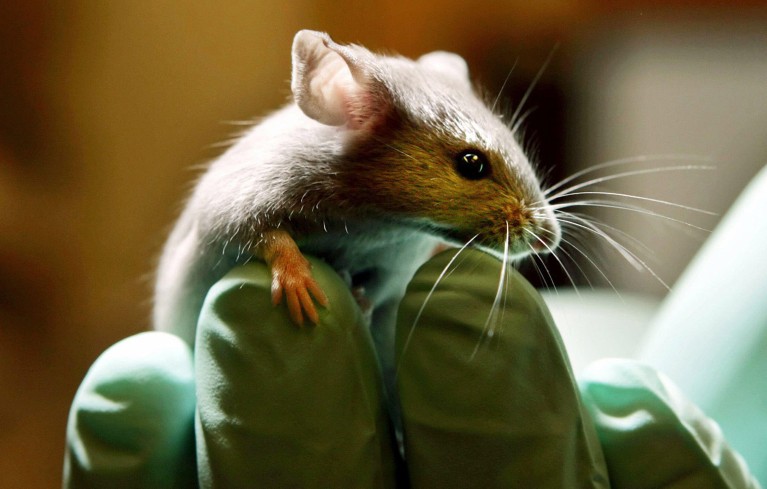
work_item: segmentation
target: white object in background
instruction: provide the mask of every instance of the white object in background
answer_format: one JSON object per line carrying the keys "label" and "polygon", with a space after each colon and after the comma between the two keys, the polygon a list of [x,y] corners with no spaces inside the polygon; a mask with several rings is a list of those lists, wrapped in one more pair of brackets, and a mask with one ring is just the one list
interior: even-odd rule
{"label": "white object in background", "polygon": [[638,346],[658,308],[658,301],[653,298],[632,294],[617,294],[613,289],[597,289],[593,290],[582,288],[578,294],[572,289],[542,292],[543,297],[562,336],[575,375],[577,376],[592,362],[608,357],[635,358]]}
{"label": "white object in background", "polygon": [[744,456],[754,474],[763,484],[767,483],[767,245],[767,166],[752,181],[695,258],[665,301],[641,351],[640,358],[666,374],[685,392],[687,396],[720,424],[730,444]]}

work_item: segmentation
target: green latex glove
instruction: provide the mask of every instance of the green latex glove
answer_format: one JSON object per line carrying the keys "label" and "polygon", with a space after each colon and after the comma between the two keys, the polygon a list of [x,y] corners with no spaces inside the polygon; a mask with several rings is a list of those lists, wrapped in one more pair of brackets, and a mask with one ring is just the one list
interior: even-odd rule
{"label": "green latex glove", "polygon": [[[398,329],[398,387],[403,419],[406,462],[401,463],[386,412],[377,361],[359,311],[342,280],[325,265],[313,259],[314,274],[331,300],[317,327],[297,328],[290,322],[285,308],[270,305],[270,272],[258,262],[234,269],[210,291],[199,323],[195,356],[181,340],[163,333],[144,333],[118,343],[96,360],[74,399],[67,431],[64,483],[69,487],[258,487],[449,487],[606,488],[612,482],[644,478],[635,468],[653,472],[653,479],[669,484],[631,487],[752,487],[741,464],[720,464],[715,457],[728,452],[693,451],[650,467],[638,450],[622,452],[615,439],[655,440],[661,447],[676,439],[680,446],[694,446],[702,431],[689,430],[689,408],[676,398],[672,404],[657,396],[649,374],[639,379],[611,374],[641,367],[624,364],[597,366],[592,383],[585,383],[587,405],[583,404],[559,336],[539,295],[515,272],[509,271],[505,295],[493,309],[501,268],[498,261],[478,251],[464,251],[420,311],[434,283],[454,255],[454,251],[434,257],[413,279],[400,309]],[[686,473],[699,468],[712,482],[705,486],[676,485],[681,469]],[[708,440],[721,441],[701,413],[694,414]],[[634,420],[633,409],[645,414],[646,423],[619,423],[623,416]],[[594,395],[594,385],[606,386],[611,395]],[[635,403],[637,391],[657,401]],[[620,389],[630,384],[631,396]],[[606,468],[601,443],[610,465]]]}

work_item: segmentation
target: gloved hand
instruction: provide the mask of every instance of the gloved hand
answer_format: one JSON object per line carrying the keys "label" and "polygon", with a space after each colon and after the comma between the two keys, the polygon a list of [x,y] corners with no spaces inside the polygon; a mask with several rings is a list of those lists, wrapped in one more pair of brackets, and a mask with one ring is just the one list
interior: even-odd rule
{"label": "gloved hand", "polygon": [[314,274],[331,301],[318,326],[298,328],[292,324],[284,307],[270,305],[270,274],[264,265],[256,262],[233,270],[211,289],[200,320],[194,356],[183,341],[164,333],[144,333],[124,340],[106,351],[93,365],[75,397],[69,419],[64,479],[67,487],[364,487],[513,487],[534,488],[607,487],[742,488],[757,487],[737,455],[728,450],[714,424],[682,398],[667,381],[647,367],[625,361],[602,362],[589,370],[580,394],[558,334],[538,293],[513,270],[499,289],[500,263],[486,254],[469,250],[460,255],[430,296],[433,285],[456,251],[439,254],[417,272],[401,305],[397,333],[397,381],[404,431],[405,463],[401,462],[385,409],[377,360],[359,311],[345,284],[325,265],[313,259]]}

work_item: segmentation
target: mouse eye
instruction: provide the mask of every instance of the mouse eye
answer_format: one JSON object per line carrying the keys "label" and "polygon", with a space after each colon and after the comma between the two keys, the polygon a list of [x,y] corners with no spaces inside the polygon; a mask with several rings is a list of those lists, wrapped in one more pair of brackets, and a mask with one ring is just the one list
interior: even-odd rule
{"label": "mouse eye", "polygon": [[479,150],[470,149],[461,152],[455,157],[456,166],[458,173],[465,178],[471,180],[481,179],[487,177],[490,173],[490,166],[485,155]]}

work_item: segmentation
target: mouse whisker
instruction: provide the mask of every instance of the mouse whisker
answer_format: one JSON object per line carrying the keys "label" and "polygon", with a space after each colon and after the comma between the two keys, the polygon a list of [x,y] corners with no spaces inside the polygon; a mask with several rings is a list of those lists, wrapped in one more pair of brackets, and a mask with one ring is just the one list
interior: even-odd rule
{"label": "mouse whisker", "polygon": [[250,120],[222,120],[220,123],[224,125],[237,126],[241,126],[252,127],[258,121]]}
{"label": "mouse whisker", "polygon": [[649,273],[666,289],[670,291],[670,286],[650,267],[634,253],[617,241],[606,232],[590,221],[577,216],[570,215],[575,220],[569,221],[571,225],[585,229],[590,231],[603,239],[613,247],[624,259],[638,270],[644,269]]}
{"label": "mouse whisker", "polygon": [[[504,326],[504,319],[507,306],[507,301],[509,294],[509,284],[511,281],[510,274],[507,273],[504,285],[503,299],[503,303],[500,310],[500,316],[498,319],[498,326],[499,324],[498,333],[499,335],[502,334]],[[512,266],[514,264],[510,261],[507,266],[504,260],[504,267],[508,266]]]}
{"label": "mouse whisker", "polygon": [[589,219],[567,213],[563,213],[570,217],[570,221],[560,217],[560,222],[569,224],[574,227],[578,228],[597,236],[606,241],[612,247],[637,270],[642,270],[641,264],[629,250]]}
{"label": "mouse whisker", "polygon": [[[504,253],[502,257],[502,266],[506,272],[499,277],[499,289],[493,303],[491,311],[492,321],[487,330],[486,338],[489,342],[495,337],[500,338],[504,328],[504,320],[508,296],[508,291],[510,280],[510,271],[509,269],[512,265],[512,260],[508,253]],[[511,239],[507,234],[507,241]]]}
{"label": "mouse whisker", "polygon": [[520,58],[517,58],[508,73],[498,93],[495,98],[490,110],[494,112],[496,107],[505,88]]}
{"label": "mouse whisker", "polygon": [[520,114],[527,100],[538,83],[543,74],[548,67],[554,55],[559,47],[559,43],[556,43],[548,55],[546,59],[528,87],[510,120],[511,128],[516,126],[517,118]]}
{"label": "mouse whisker", "polygon": [[567,194],[566,197],[589,195],[597,195],[626,198],[661,204],[686,210],[712,216],[717,216],[718,214],[714,212],[669,201],[642,196],[630,194],[601,191],[584,191],[582,192],[572,192]]}
{"label": "mouse whisker", "polygon": [[372,138],[377,142],[398,153],[416,162],[419,161],[415,157],[396,147],[386,142],[379,137],[375,136]]}
{"label": "mouse whisker", "polygon": [[716,167],[703,165],[675,165],[677,166],[659,167],[645,169],[633,170],[595,178],[587,181],[578,183],[558,192],[553,195],[549,195],[553,187],[549,189],[544,193],[548,198],[550,202],[568,195],[574,191],[586,187],[612,180],[635,176],[665,172],[697,170],[712,170]]}
{"label": "mouse whisker", "polygon": [[[574,242],[563,237],[561,239],[562,243],[570,247],[581,255],[601,276],[615,293],[618,298],[623,302],[623,298],[616,288],[612,282],[604,272],[601,267],[598,266],[597,263]],[[587,277],[585,273],[584,272],[584,277]],[[573,260],[577,265],[577,261]],[[590,286],[591,284],[590,280],[589,282]]]}
{"label": "mouse whisker", "polygon": [[526,228],[522,228],[525,231],[544,246],[560,265],[562,269],[568,278],[573,287],[577,295],[580,297],[580,293],[575,282],[573,278],[560,258],[550,246],[546,243],[547,242],[534,232]]}
{"label": "mouse whisker", "polygon": [[612,226],[597,218],[580,213],[574,212],[556,211],[558,215],[570,216],[573,218],[580,218],[591,222],[596,225],[599,225],[602,229],[606,229],[621,237],[643,253],[648,256],[655,256],[656,254],[652,248],[639,239],[616,227]]}
{"label": "mouse whisker", "polygon": [[541,281],[545,289],[549,292],[553,291],[552,290],[548,282],[551,281],[551,286],[555,286],[552,276],[548,272],[548,270],[546,270],[549,276],[549,280],[547,280],[539,266],[537,261],[542,261],[542,256],[537,255],[532,245],[528,244],[529,249],[530,248],[531,252],[529,256],[530,260],[529,262],[533,267]]}
{"label": "mouse whisker", "polygon": [[662,161],[681,161],[706,162],[711,162],[712,158],[697,155],[679,154],[657,154],[655,155],[642,155],[617,159],[604,162],[587,167],[568,176],[550,186],[544,191],[544,195],[548,195],[557,189],[587,174],[603,169],[611,167],[636,163],[640,163]]}
{"label": "mouse whisker", "polygon": [[633,212],[662,219],[700,231],[708,233],[710,230],[696,225],[689,222],[643,208],[643,207],[631,205],[626,203],[614,201],[598,200],[590,200],[576,201],[553,205],[552,209],[557,210],[574,207],[595,207],[612,209]]}
{"label": "mouse whisker", "polygon": [[498,307],[502,294],[508,270],[509,248],[509,224],[506,220],[506,234],[504,244],[504,250],[500,275],[497,289],[491,309],[486,320],[479,338],[471,355],[469,360],[473,360],[485,338],[490,339],[495,335],[495,328],[490,327],[490,323],[497,315]]}
{"label": "mouse whisker", "polygon": [[[583,269],[575,258],[565,247],[560,246],[556,249],[564,255],[578,270],[591,289],[594,289],[594,287],[586,272]],[[564,240],[561,236],[559,240],[573,248],[576,246],[572,242]],[[555,235],[556,233],[547,229],[542,229],[542,231],[548,234]]]}
{"label": "mouse whisker", "polygon": [[414,319],[400,353],[400,360],[395,370],[395,374],[394,378],[397,379],[402,360],[407,350],[419,320],[425,309],[431,297],[442,280],[452,272],[451,267],[456,260],[479,236],[479,234],[476,234],[461,247],[449,261],[435,281],[423,302]]}
{"label": "mouse whisker", "polygon": [[531,107],[521,114],[515,122],[511,125],[510,129],[513,134],[517,134],[520,128],[525,121],[538,107]]}

